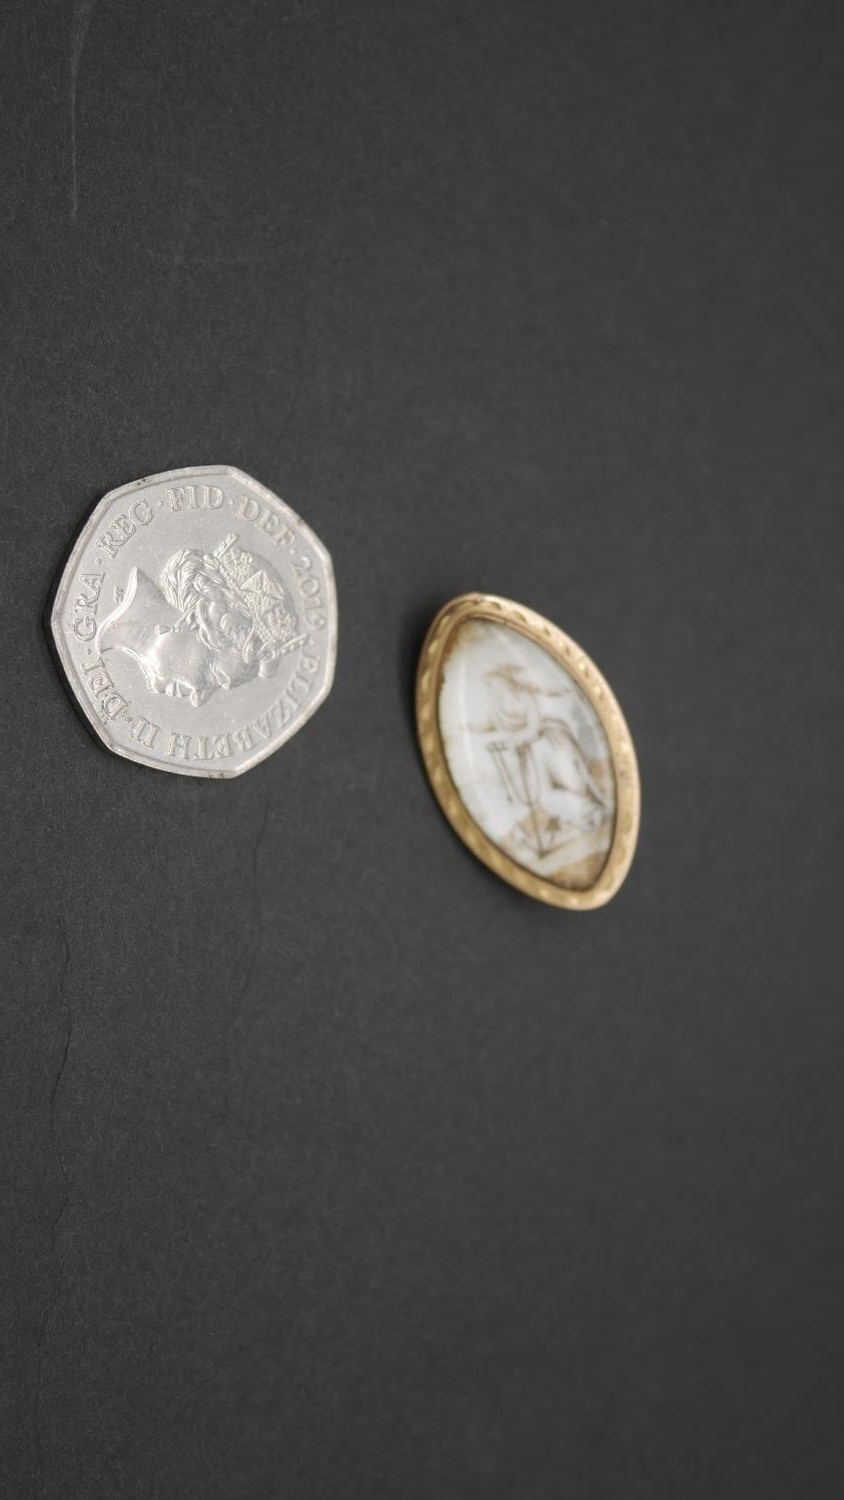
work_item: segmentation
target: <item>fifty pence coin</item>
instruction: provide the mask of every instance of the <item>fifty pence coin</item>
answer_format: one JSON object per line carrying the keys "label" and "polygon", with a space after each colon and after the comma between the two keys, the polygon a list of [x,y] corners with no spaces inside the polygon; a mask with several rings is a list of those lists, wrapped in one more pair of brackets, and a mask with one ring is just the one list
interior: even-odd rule
{"label": "fifty pence coin", "polygon": [[277,750],[312,716],[331,690],[336,652],[337,608],[330,555],[308,526],[277,496],[235,467],[213,466],[180,469],[137,480],[104,496],[83,528],[61,576],[50,620],[55,647],[74,698],[102,743],[117,754],[155,768],[186,775],[223,778],[238,776]]}

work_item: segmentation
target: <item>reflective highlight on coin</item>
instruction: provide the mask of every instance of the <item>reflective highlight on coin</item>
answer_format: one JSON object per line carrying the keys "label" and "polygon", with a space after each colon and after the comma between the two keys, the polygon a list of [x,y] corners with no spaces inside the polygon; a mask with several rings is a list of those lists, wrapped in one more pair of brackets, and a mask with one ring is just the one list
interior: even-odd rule
{"label": "reflective highlight on coin", "polygon": [[417,682],[417,719],[423,757],[438,801],[458,835],[497,874],[531,896],[557,906],[583,910],[605,904],[624,881],[633,856],[638,831],[640,791],[636,756],[624,718],[608,684],[580,647],[555,626],[532,611],[492,595],[464,595],[445,606],[433,622],[422,651]]}
{"label": "reflective highlight on coin", "polygon": [[97,735],[109,749],[130,759],[181,775],[237,777],[279,748],[308,720],[330,692],[336,655],[337,614],[333,570],[328,552],[307,525],[278,497],[239,470],[224,465],[176,470],[143,479],[106,494],[84,527],[61,576],[51,616],[53,639],[73,696]]}

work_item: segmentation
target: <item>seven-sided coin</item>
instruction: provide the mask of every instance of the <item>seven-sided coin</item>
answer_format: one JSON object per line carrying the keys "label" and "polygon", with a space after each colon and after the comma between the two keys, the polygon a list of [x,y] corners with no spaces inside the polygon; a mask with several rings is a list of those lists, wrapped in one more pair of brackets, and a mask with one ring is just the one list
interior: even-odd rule
{"label": "seven-sided coin", "polygon": [[57,652],[75,700],[101,741],[116,754],[163,770],[202,777],[236,777],[273,753],[309,719],[331,690],[336,650],[337,610],[330,555],[307,525],[278,497],[236,468],[215,465],[164,472],[116,489],[102,499],[81,532],[62,574],[50,620]]}

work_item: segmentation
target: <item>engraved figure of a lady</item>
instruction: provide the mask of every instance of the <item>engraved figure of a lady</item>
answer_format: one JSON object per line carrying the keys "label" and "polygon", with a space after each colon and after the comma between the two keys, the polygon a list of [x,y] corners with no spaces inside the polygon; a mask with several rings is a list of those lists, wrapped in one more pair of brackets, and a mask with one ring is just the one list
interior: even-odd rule
{"label": "engraved figure of a lady", "polygon": [[492,720],[485,728],[489,734],[487,745],[508,801],[523,810],[523,837],[539,855],[573,835],[599,826],[608,815],[607,802],[572,731],[560,716],[543,711],[541,689],[527,679],[519,666],[505,662],[485,674],[492,698]]}

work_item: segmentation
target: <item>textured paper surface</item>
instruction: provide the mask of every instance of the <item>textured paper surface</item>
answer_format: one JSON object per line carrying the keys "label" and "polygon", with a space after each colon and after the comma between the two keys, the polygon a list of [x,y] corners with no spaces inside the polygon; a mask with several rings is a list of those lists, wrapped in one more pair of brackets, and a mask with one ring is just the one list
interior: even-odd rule
{"label": "textured paper surface", "polygon": [[[557,1500],[780,1500],[841,1494],[841,1067],[836,707],[841,483],[841,36],[833,8],[574,4],[69,3],[11,0],[3,9],[7,107],[4,163],[3,565],[2,1126],[0,1492],[49,1500]],[[40,620],[50,584],[87,508],[109,489],[143,474],[212,461],[240,466],[298,507],[333,554],[341,623],[335,689],[306,731],[237,782],[202,783],[125,764],[97,747],[62,691]],[[432,798],[415,744],[411,696],[417,649],[436,607],[469,588],[525,601],[581,640],[616,690],[640,752],[644,825],[632,876],[607,910],[581,916],[542,909],[494,878],[455,839]]]}

